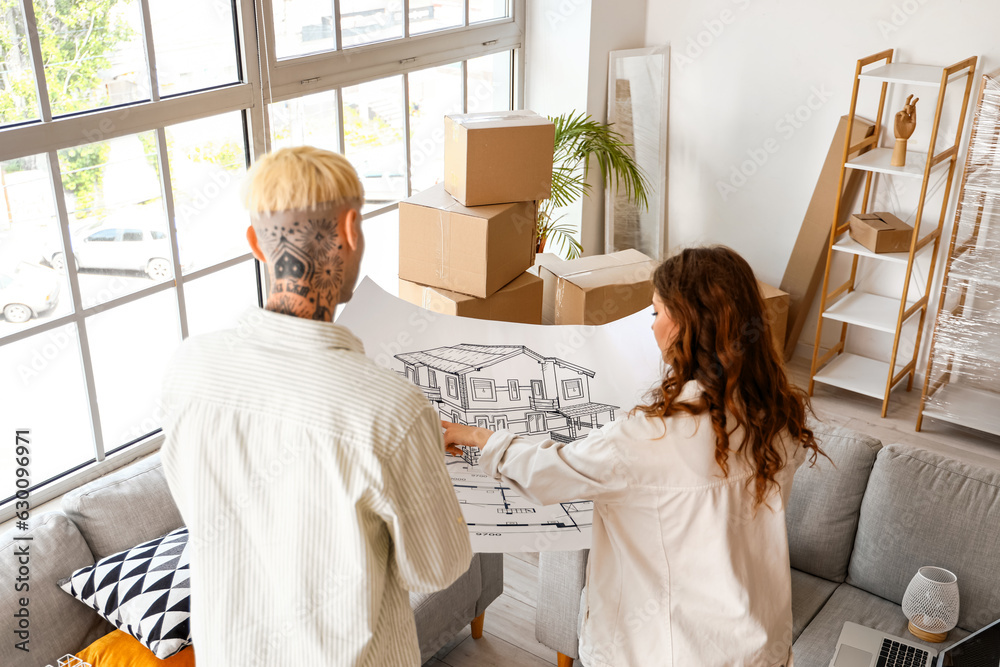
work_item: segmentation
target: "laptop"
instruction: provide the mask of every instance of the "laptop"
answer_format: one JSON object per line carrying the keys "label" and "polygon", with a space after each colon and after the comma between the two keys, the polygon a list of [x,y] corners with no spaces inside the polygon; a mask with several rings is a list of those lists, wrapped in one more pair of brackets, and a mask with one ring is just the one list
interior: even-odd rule
{"label": "laptop", "polygon": [[1000,667],[1000,619],[941,651],[930,649],[914,640],[900,638],[850,622],[845,622],[830,667]]}

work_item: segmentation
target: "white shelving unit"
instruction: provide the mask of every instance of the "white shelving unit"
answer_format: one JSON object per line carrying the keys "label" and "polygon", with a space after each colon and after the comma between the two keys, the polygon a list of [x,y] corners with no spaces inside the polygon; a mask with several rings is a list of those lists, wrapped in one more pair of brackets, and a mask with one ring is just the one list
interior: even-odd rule
{"label": "white shelving unit", "polygon": [[875,398],[883,398],[885,383],[885,378],[889,371],[889,363],[845,352],[838,356],[812,378],[816,381],[835,386]]}
{"label": "white shelving unit", "polygon": [[982,77],[964,173],[942,283],[939,312],[935,324],[916,427],[920,431],[925,416],[1000,435],[1000,281],[1000,163],[1000,85],[999,71]]}
{"label": "white shelving unit", "polygon": [[[928,294],[913,295],[909,293],[915,258],[930,252],[929,268],[924,284],[930,284],[934,271],[950,189],[956,168],[957,154],[977,60],[974,56],[948,67],[892,62],[893,50],[888,50],[857,61],[848,124],[854,123],[861,83],[879,83],[881,88],[874,135],[853,145],[846,137],[839,186],[841,192],[847,170],[866,171],[864,192],[860,213],[867,213],[874,196],[875,178],[894,177],[920,179],[922,183],[908,252],[875,254],[850,238],[847,224],[837,224],[842,218],[839,197],[835,208],[825,271],[812,364],[809,394],[813,393],[816,381],[882,400],[882,416],[886,416],[891,390],[908,377],[907,390],[911,389],[928,303]],[[891,165],[892,144],[880,145],[885,131],[887,143],[895,139],[892,133],[893,114],[884,114],[889,84],[937,88],[937,100],[927,152],[907,151],[904,167]],[[886,262],[905,267],[905,276],[897,299],[860,291],[856,284],[860,262]],[[893,334],[893,345],[887,360],[870,358],[849,352],[847,348],[848,331],[853,327]],[[944,100],[951,82],[960,85],[964,79],[964,95],[960,120],[951,144],[937,152],[936,147]],[[924,223],[923,214],[930,176],[946,171],[944,201],[936,224]],[[830,290],[830,274],[834,253],[847,254],[851,260],[850,278],[845,282]],[[909,360],[897,360],[903,325],[916,321],[916,341]],[[821,356],[820,349],[824,324],[840,325],[839,341]]]}

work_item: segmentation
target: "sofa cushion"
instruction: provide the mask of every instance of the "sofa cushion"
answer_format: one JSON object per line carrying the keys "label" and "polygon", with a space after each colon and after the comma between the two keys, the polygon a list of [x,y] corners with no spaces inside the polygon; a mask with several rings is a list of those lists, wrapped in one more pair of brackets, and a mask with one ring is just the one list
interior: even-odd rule
{"label": "sofa cushion", "polygon": [[410,604],[414,612],[419,646],[421,655],[421,663],[425,662],[447,643],[466,625],[478,615],[474,612],[482,587],[480,555],[474,554],[469,570],[461,576],[448,588],[434,593],[410,593]]}
{"label": "sofa cushion", "polygon": [[181,528],[159,538],[139,544],[128,550],[109,556],[76,571],[68,578],[59,583],[63,590],[90,607],[98,614],[137,639],[161,660],[169,658],[191,643],[190,624],[190,557],[187,528]]}
{"label": "sofa cushion", "polygon": [[925,644],[907,632],[907,620],[899,606],[846,584],[841,584],[821,610],[793,644],[794,661],[795,667],[828,667],[845,621],[849,621],[916,642],[939,651],[970,633],[957,628],[950,632],[946,641],[938,644]]}
{"label": "sofa cushion", "polygon": [[791,573],[792,608],[793,624],[793,641],[797,638],[829,599],[839,584],[793,569]]}
{"label": "sofa cushion", "polygon": [[946,568],[957,575],[960,595],[959,627],[972,632],[1000,617],[1000,482],[1000,472],[956,460],[911,445],[892,445],[880,452],[865,495],[848,580],[850,584],[898,604],[919,567],[931,565]]}
{"label": "sofa cushion", "polygon": [[813,422],[811,426],[820,446],[834,463],[820,456],[814,468],[807,462],[796,471],[786,514],[791,567],[839,583],[845,580],[861,505],[872,467],[881,444],[878,440],[846,428]]}
{"label": "sofa cushion", "polygon": [[162,469],[159,452],[113,473],[100,478],[66,494],[61,503],[63,511],[77,526],[89,545],[96,560],[128,549],[138,544],[161,536],[182,526],[183,521],[170,493]]}
{"label": "sofa cushion", "polygon": [[[28,531],[11,530],[0,536],[0,605],[4,635],[0,645],[0,665],[16,665],[24,667],[44,667],[63,655],[73,653],[113,629],[98,616],[64,593],[55,583],[78,568],[92,564],[94,559],[83,537],[77,529],[63,514],[54,512],[31,518]],[[13,635],[15,616],[19,611],[21,598],[27,599],[29,619],[29,652],[18,650],[14,644],[20,640]],[[25,545],[28,550],[28,582],[16,581],[19,576],[18,553]],[[28,591],[17,591],[14,586],[28,584]],[[30,541],[14,540],[14,537],[32,537]]]}
{"label": "sofa cushion", "polygon": [[191,645],[165,660],[158,659],[151,651],[132,636],[120,630],[115,630],[94,642],[83,650],[78,652],[76,656],[93,667],[195,667],[194,649]]}

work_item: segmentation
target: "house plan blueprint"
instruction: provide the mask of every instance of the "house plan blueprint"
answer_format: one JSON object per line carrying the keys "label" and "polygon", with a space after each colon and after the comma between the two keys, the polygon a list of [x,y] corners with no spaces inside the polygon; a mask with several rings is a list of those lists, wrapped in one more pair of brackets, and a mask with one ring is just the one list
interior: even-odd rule
{"label": "house plan blueprint", "polygon": [[[640,401],[662,371],[659,353],[649,331],[650,317],[645,311],[602,326],[542,326],[480,320],[437,314],[393,297],[366,278],[337,320],[362,340],[368,357],[419,388],[444,420],[514,433],[530,440],[572,442],[619,418]],[[478,464],[479,450],[465,447],[463,457],[443,455],[468,527],[474,552],[558,551],[590,548],[594,508],[590,500],[569,498],[564,502],[541,506],[524,497],[502,479],[493,479]]]}

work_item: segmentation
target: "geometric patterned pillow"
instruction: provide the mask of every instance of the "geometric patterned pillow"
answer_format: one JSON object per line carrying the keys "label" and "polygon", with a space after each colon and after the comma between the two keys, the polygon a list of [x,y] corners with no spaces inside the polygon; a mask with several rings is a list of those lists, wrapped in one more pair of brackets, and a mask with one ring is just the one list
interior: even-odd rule
{"label": "geometric patterned pillow", "polygon": [[190,643],[190,563],[187,528],[180,528],[166,535],[105,558],[92,565],[80,569],[58,584],[68,593],[89,606],[115,626],[134,637],[162,660],[175,654]]}

